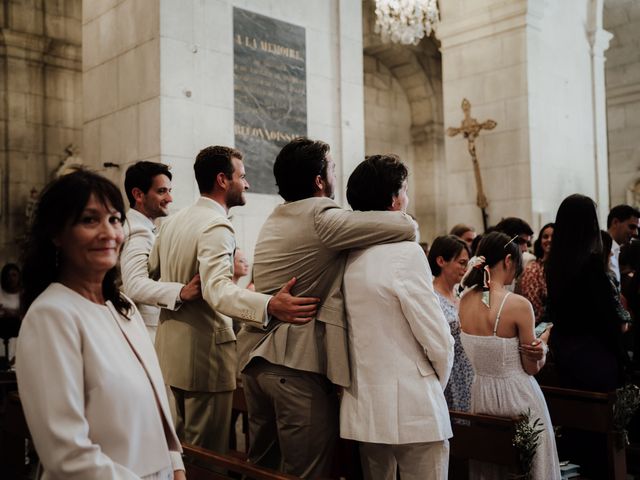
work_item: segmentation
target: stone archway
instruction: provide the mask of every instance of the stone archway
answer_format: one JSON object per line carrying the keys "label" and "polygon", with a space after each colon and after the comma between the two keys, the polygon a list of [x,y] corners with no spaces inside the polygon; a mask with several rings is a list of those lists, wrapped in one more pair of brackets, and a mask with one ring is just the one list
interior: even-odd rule
{"label": "stone archway", "polygon": [[[447,196],[445,175],[442,100],[442,79],[441,56],[436,44],[431,38],[425,38],[416,47],[394,44],[384,44],[374,30],[375,17],[373,1],[363,0],[363,35],[365,79],[365,112],[373,94],[377,95],[379,101],[385,89],[392,95],[403,95],[406,100],[401,99],[397,105],[386,105],[390,118],[396,117],[406,102],[408,110],[404,119],[395,120],[393,127],[406,126],[407,132],[397,132],[396,140],[411,142],[407,147],[408,158],[404,158],[411,168],[410,196],[412,204],[409,209],[419,221],[422,239],[430,241],[437,235],[445,233],[447,228],[446,209]],[[375,125],[376,119],[365,114],[365,138],[371,137],[381,126]],[[396,143],[400,152],[392,152],[402,154],[404,149]],[[374,82],[369,81],[370,75],[375,75]],[[366,147],[367,154],[374,153]]]}

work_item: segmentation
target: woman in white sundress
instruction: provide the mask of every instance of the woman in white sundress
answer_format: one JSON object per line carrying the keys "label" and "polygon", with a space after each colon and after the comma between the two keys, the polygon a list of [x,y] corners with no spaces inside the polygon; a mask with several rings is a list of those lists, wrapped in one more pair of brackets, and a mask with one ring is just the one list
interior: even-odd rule
{"label": "woman in white sundress", "polygon": [[[521,254],[518,246],[507,236],[498,232],[492,232],[483,237],[478,246],[477,257],[470,262],[472,266],[462,282],[467,289],[461,300],[459,313],[462,331],[461,336],[462,343],[475,371],[471,394],[471,413],[516,417],[530,410],[532,422],[538,417],[544,428],[539,438],[539,443],[533,462],[531,479],[539,480],[556,480],[561,478],[553,430],[544,397],[534,376],[544,365],[547,349],[546,344],[550,331],[546,330],[537,340],[534,333],[534,314],[530,302],[520,295],[512,294],[505,289],[505,285],[510,285],[521,270]],[[506,472],[498,466],[473,463],[470,478],[506,478]]]}

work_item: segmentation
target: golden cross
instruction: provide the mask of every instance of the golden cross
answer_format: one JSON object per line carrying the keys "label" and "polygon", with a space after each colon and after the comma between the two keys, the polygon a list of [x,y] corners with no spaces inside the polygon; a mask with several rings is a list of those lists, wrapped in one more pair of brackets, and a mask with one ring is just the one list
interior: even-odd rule
{"label": "golden cross", "polygon": [[464,113],[464,117],[459,128],[451,127],[447,128],[447,135],[453,137],[461,133],[468,142],[468,150],[472,158],[476,185],[477,189],[477,206],[481,209],[482,213],[484,229],[486,230],[488,226],[488,216],[486,209],[488,206],[488,201],[484,192],[479,164],[477,157],[475,145],[475,140],[479,135],[481,130],[491,130],[496,127],[497,123],[492,120],[487,120],[481,124],[470,115],[471,105],[469,101],[465,98],[462,102],[462,109]]}

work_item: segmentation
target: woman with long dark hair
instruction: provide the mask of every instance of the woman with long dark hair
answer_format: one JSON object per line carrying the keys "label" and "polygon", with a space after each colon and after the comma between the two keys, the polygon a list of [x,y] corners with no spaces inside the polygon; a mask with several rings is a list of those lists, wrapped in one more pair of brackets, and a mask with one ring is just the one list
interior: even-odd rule
{"label": "woman with long dark hair", "polygon": [[601,236],[595,203],[588,197],[574,193],[561,203],[557,213],[553,241],[546,268],[547,289],[548,293],[547,311],[548,319],[555,325],[551,342],[557,370],[563,387],[606,392],[623,385],[623,368],[627,361],[622,342],[620,326],[622,322],[617,311],[615,297],[606,273]]}
{"label": "woman with long dark hair", "polygon": [[184,469],[180,455],[181,448],[171,420],[166,393],[156,355],[141,317],[133,303],[118,291],[117,263],[124,236],[122,226],[125,214],[122,196],[113,183],[97,174],[81,170],[55,180],[44,189],[37,206],[24,259],[25,315],[20,332],[16,365],[19,391],[27,422],[42,464],[44,479],[69,479],[112,478],[137,480],[184,479]]}
{"label": "woman with long dark hair", "polygon": [[[540,480],[553,480],[561,477],[551,421],[543,394],[534,377],[545,363],[546,349],[545,342],[549,335],[548,329],[537,340],[534,333],[534,317],[531,305],[524,297],[509,292],[505,287],[511,284],[522,268],[522,255],[519,245],[515,243],[517,236],[510,238],[502,232],[492,232],[484,235],[478,246],[477,255],[469,264],[473,266],[462,282],[466,290],[461,300],[459,313],[462,331],[461,336],[462,343],[475,371],[471,394],[471,413],[504,416],[517,416],[530,411],[532,421],[539,418],[543,427],[534,459],[530,478]],[[507,478],[506,473],[496,466],[482,464],[475,467],[473,471],[483,478]]]}

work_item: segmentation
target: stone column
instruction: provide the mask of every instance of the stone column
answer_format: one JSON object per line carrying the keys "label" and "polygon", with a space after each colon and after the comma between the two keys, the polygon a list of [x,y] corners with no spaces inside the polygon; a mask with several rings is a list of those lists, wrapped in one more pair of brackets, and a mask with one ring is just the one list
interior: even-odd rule
{"label": "stone column", "polygon": [[3,27],[0,34],[0,266],[8,261],[17,262],[27,226],[26,209],[33,189],[39,192],[68,155],[67,148],[75,155],[82,155],[81,54],[81,0],[70,0],[63,2],[5,2],[0,12]]}
{"label": "stone column", "polygon": [[[437,33],[442,43],[444,111],[445,127],[458,126],[462,117],[460,102],[464,96],[472,102],[472,115],[481,121],[492,117],[498,124],[494,131],[482,132],[476,144],[489,204],[489,224],[495,224],[504,216],[518,216],[530,222],[534,230],[554,218],[559,203],[569,194],[578,192],[602,201],[602,182],[597,180],[602,158],[596,162],[594,95],[600,86],[592,83],[592,49],[588,39],[589,6],[583,1],[545,2],[534,0],[516,0],[509,2],[476,0],[468,1],[459,0],[442,3],[442,24]],[[481,226],[480,210],[475,206],[475,188],[471,163],[463,138],[446,138],[445,146],[449,183],[449,223],[469,222]]]}

